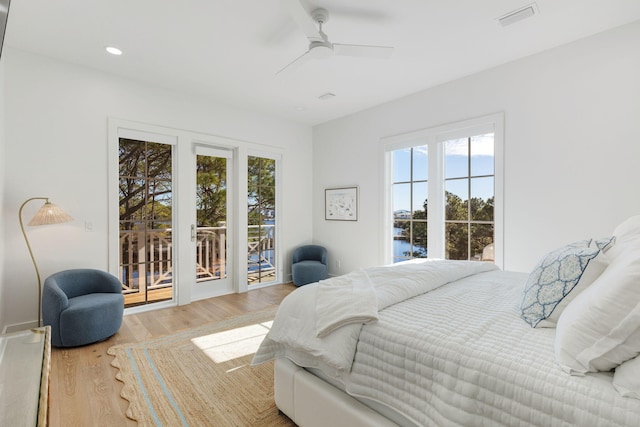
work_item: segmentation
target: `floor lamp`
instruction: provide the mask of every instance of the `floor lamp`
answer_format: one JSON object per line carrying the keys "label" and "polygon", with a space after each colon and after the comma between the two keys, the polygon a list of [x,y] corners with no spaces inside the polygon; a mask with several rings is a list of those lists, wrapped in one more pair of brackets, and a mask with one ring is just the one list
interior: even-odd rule
{"label": "floor lamp", "polygon": [[74,220],[70,216],[61,209],[49,201],[49,199],[45,197],[34,197],[28,199],[20,206],[19,213],[19,218],[20,226],[36,272],[38,287],[38,328],[41,324],[41,312],[42,290],[41,278],[24,226],[22,216],[23,209],[30,201],[37,200],[44,200],[45,202],[41,208],[36,213],[33,218],[29,221],[28,225],[31,226],[58,224]]}

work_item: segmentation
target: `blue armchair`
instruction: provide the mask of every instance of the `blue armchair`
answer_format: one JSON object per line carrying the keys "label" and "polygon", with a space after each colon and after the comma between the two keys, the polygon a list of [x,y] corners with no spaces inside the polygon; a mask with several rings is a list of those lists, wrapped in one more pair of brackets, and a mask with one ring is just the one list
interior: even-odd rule
{"label": "blue armchair", "polygon": [[322,280],[328,278],[327,253],[326,248],[316,245],[307,245],[295,249],[292,256],[292,277],[293,283],[297,286],[304,285]]}
{"label": "blue armchair", "polygon": [[51,326],[51,343],[57,347],[71,347],[80,346],[104,340],[115,334],[122,324],[124,307],[124,298],[122,294],[122,285],[116,277],[104,271],[89,269],[72,269],[53,274],[46,279],[43,286],[42,305],[42,313],[44,324]]}

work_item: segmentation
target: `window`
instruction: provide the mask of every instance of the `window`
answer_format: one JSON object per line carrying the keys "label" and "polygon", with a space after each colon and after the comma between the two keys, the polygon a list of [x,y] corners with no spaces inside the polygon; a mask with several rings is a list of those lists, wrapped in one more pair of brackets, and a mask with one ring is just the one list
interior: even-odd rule
{"label": "window", "polygon": [[393,182],[392,186],[393,196],[393,263],[413,258],[422,258],[427,257],[427,209],[428,187],[428,147],[426,145],[397,150],[392,152],[393,160]]}
{"label": "window", "polygon": [[491,116],[383,139],[386,156],[386,174],[389,183],[388,187],[385,234],[385,258],[394,262],[425,257],[464,260],[480,260],[501,263],[502,247],[501,201],[502,183],[501,167],[502,161],[502,114]]}
{"label": "window", "polygon": [[494,133],[444,141],[445,209],[445,259],[494,261],[494,240]]}
{"label": "window", "polygon": [[272,282],[277,279],[275,254],[276,250],[276,160],[257,156],[248,156],[248,193],[247,197],[248,203],[248,281],[250,285]]}

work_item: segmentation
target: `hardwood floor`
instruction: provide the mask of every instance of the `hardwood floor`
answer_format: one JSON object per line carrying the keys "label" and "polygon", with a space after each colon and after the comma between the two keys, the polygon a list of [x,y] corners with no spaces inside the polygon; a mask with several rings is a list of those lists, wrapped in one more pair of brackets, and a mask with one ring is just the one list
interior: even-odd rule
{"label": "hardwood floor", "polygon": [[50,385],[49,426],[58,427],[134,426],[138,424],[127,418],[125,413],[129,403],[119,396],[123,384],[115,379],[118,370],[110,365],[114,357],[107,355],[107,349],[114,345],[141,341],[176,332],[185,329],[278,305],[286,295],[295,289],[294,284],[284,284],[250,291],[242,294],[234,294],[195,302],[189,305],[125,316],[122,326],[118,333],[106,341],[82,347],[69,349],[52,349]]}

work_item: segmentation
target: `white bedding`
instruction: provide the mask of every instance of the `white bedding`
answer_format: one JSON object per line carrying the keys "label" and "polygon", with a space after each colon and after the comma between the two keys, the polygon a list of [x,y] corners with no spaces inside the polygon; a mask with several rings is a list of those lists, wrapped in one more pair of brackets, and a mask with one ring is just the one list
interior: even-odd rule
{"label": "white bedding", "polygon": [[[315,318],[299,304],[295,304],[294,319],[284,301],[271,331],[256,356],[255,363],[278,357],[287,357],[301,366],[321,368],[326,374],[340,379],[349,394],[391,409],[417,425],[578,425],[640,425],[640,400],[621,397],[612,386],[612,373],[587,374],[583,377],[568,376],[555,363],[553,348],[555,329],[532,329],[519,316],[518,309],[526,274],[489,271],[469,276],[463,273],[460,279],[448,284],[422,287],[418,294],[406,293],[403,301],[390,303],[378,312],[379,321],[363,325],[350,323],[325,337],[331,342],[315,342]],[[367,274],[375,285],[379,302],[386,299],[379,290],[387,274],[381,268]],[[293,302],[314,296],[315,290],[307,285],[291,294],[303,293],[303,298],[293,297]],[[298,330],[292,335],[304,335],[301,342],[292,343],[291,329]],[[441,279],[449,274],[432,273],[426,275]],[[311,343],[311,354],[306,354],[302,347]],[[438,263],[429,263],[428,269],[439,268]],[[426,273],[414,270],[409,276]],[[299,325],[307,319],[310,326]],[[404,293],[393,291],[390,296]]]}
{"label": "white bedding", "polygon": [[378,302],[374,286],[367,273],[363,270],[358,270],[352,273],[321,281],[317,285],[315,300],[316,325],[316,337],[324,338],[338,329],[350,323],[366,324],[378,320]]}
{"label": "white bedding", "polygon": [[[335,312],[343,312],[343,307],[353,307],[352,301],[346,298],[350,295],[359,298],[360,293],[345,292],[341,294],[332,292],[326,293],[323,297],[320,287],[326,282],[336,281],[340,283],[345,283],[344,275],[333,279],[303,286],[285,298],[279,307],[273,326],[265,338],[253,359],[253,364],[258,364],[279,357],[286,357],[300,366],[319,368],[329,375],[339,378],[350,371],[362,323],[352,323],[345,317],[336,318],[331,310],[315,310],[319,307],[335,306]],[[365,275],[371,281],[376,297],[378,311],[417,295],[423,294],[452,281],[481,272],[496,269],[493,264],[463,261],[437,261],[419,260],[390,266],[368,268]],[[328,335],[319,334],[316,325],[320,324],[327,329],[334,319],[343,325]],[[354,312],[353,319],[357,320],[362,317],[362,312]],[[331,299],[321,304],[317,303],[318,297]],[[360,271],[346,276],[361,275]]]}

